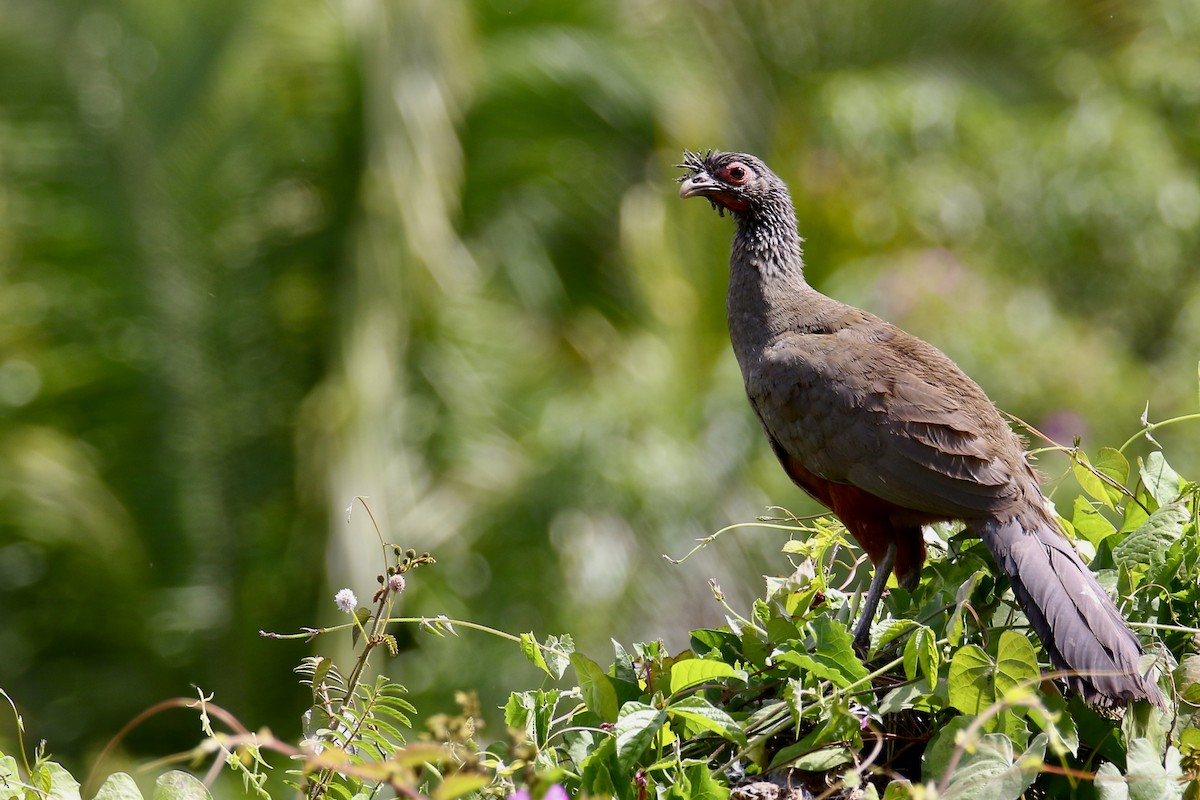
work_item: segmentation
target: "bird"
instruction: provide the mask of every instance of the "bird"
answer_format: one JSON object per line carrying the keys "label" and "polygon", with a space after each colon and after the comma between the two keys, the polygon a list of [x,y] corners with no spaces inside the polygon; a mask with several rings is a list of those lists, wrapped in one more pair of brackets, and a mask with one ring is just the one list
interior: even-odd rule
{"label": "bird", "polygon": [[923,526],[955,520],[982,539],[1053,664],[1086,702],[1105,708],[1140,699],[1164,705],[1157,683],[1139,671],[1140,642],[1060,528],[1025,453],[1024,444],[982,389],[939,349],[872,314],[823,294],[807,283],[797,217],[787,185],[755,155],[708,150],[704,153],[684,151],[679,196],[706,198],[722,217],[728,212],[737,223],[729,263],[727,318],[730,338],[750,402],[778,460],[793,482],[839,518],[876,570],[852,636],[856,651],[867,654],[871,623],[891,572],[902,587],[915,588],[926,556]]}

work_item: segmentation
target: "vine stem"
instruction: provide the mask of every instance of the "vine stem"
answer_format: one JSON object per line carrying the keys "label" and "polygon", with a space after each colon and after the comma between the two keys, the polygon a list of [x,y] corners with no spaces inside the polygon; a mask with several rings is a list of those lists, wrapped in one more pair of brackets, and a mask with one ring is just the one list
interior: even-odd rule
{"label": "vine stem", "polygon": [[1200,420],[1200,413],[1194,413],[1171,418],[1158,422],[1145,422],[1144,427],[1128,439],[1117,451],[1123,452],[1138,440],[1144,436],[1148,436],[1156,430],[1176,423]]}
{"label": "vine stem", "polygon": [[[390,617],[381,617],[377,622],[383,625],[398,624],[416,624],[435,630],[440,627],[451,628],[459,627],[484,632],[517,643],[521,643],[521,637],[489,626],[464,620],[442,617]],[[266,638],[285,640],[308,640],[317,636],[340,631],[355,627],[356,623],[351,622],[320,628],[307,628],[297,633],[279,633],[260,630],[260,635]],[[563,657],[569,657],[568,653],[537,642],[538,647],[546,652]]]}

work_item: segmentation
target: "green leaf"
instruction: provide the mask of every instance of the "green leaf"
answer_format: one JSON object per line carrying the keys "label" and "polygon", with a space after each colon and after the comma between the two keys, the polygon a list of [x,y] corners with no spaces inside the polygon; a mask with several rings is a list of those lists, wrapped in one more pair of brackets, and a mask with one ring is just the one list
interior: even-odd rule
{"label": "green leaf", "polygon": [[919,625],[915,620],[900,618],[890,618],[881,621],[877,627],[878,633],[878,639],[873,641],[873,648],[876,652]]}
{"label": "green leaf", "polygon": [[34,769],[34,774],[31,778],[31,783],[46,788],[45,794],[39,795],[47,800],[80,800],[80,784],[67,770],[57,763],[52,761],[45,761],[37,765]]}
{"label": "green leaf", "polygon": [[789,643],[771,655],[774,660],[792,664],[840,687],[845,688],[864,680],[869,674],[853,650],[850,636],[843,625],[826,617],[818,617],[810,625],[815,637],[812,653],[795,649],[799,643]]}
{"label": "green leaf", "polygon": [[771,608],[761,597],[754,601],[751,614],[753,618],[760,626],[765,627],[773,616]]}
{"label": "green leaf", "polygon": [[937,782],[947,770],[960,736],[964,736],[971,722],[969,718],[962,716],[955,716],[936,730],[928,743],[922,756],[921,777],[924,782]]}
{"label": "green leaf", "polygon": [[1115,508],[1113,499],[1110,495],[1109,488],[1101,477],[1095,473],[1086,455],[1082,450],[1078,450],[1072,464],[1072,472],[1083,491],[1091,498],[1102,503],[1110,508]]}
{"label": "green leaf", "polygon": [[547,637],[546,646],[542,653],[551,674],[556,680],[561,679],[570,663],[570,655],[575,649],[573,638],[569,635],[565,634],[561,636],[551,635]]}
{"label": "green leaf", "polygon": [[211,800],[211,796],[205,786],[199,780],[185,772],[176,770],[167,772],[158,778],[155,784],[152,800]]}
{"label": "green leaf", "polygon": [[923,680],[918,682],[901,684],[887,693],[879,703],[878,712],[882,715],[899,713],[913,708],[918,700],[928,694],[930,688]]}
{"label": "green leaf", "polygon": [[1130,796],[1128,785],[1116,766],[1109,762],[1104,762],[1097,771],[1093,782],[1096,790],[1097,800],[1129,800]]}
{"label": "green leaf", "polygon": [[720,680],[726,678],[735,678],[743,682],[747,681],[746,673],[722,661],[691,658],[676,662],[672,666],[670,672],[670,694],[676,694],[691,687]]}
{"label": "green leaf", "polygon": [[1076,533],[1094,545],[1098,545],[1104,539],[1116,532],[1115,526],[1106,518],[1084,497],[1080,495],[1075,498],[1071,520],[1071,524]]}
{"label": "green leaf", "polygon": [[549,735],[550,722],[561,693],[556,690],[547,691],[535,690],[521,693],[511,693],[505,708],[505,726],[524,731],[531,741],[539,747],[543,745]]}
{"label": "green leaf", "polygon": [[533,632],[529,632],[520,634],[520,646],[523,653],[526,657],[534,666],[543,671],[552,678],[557,678],[547,664]]}
{"label": "green leaf", "polygon": [[365,626],[371,618],[372,615],[371,610],[365,607],[360,607],[352,614],[358,623],[352,630],[352,644],[356,645],[361,634]]}
{"label": "green leaf", "polygon": [[1181,755],[1189,758],[1194,759],[1197,753],[1200,753],[1200,728],[1190,727],[1182,731],[1179,738],[1180,742]]}
{"label": "green leaf", "polygon": [[101,786],[93,800],[143,800],[143,796],[131,776],[126,773],[120,772],[109,776]]}
{"label": "green leaf", "polygon": [[1093,465],[1097,471],[1109,478],[1112,482],[1105,482],[1105,490],[1113,504],[1119,503],[1127,495],[1118,487],[1123,487],[1129,479],[1130,471],[1129,462],[1119,450],[1109,447],[1102,447]]}
{"label": "green leaf", "polygon": [[527,726],[534,703],[530,697],[531,692],[510,692],[509,698],[504,707],[504,718],[506,727],[528,731]]}
{"label": "green leaf", "polygon": [[884,792],[882,800],[909,800],[913,795],[912,786],[911,782],[905,779],[898,779],[890,782]]}
{"label": "green leaf", "polygon": [[1193,705],[1200,705],[1200,654],[1189,654],[1180,659],[1180,663],[1174,672],[1174,679],[1181,698],[1186,702]]}
{"label": "green leaf", "polygon": [[614,729],[617,761],[622,770],[628,771],[644,753],[669,717],[666,711],[657,709],[643,703],[631,702],[622,707]]}
{"label": "green leaf", "polygon": [[1146,569],[1152,573],[1157,572],[1167,561],[1171,547],[1179,540],[1191,517],[1184,503],[1172,503],[1161,507],[1149,516],[1145,523],[1126,537],[1112,552],[1114,562],[1131,570]]}
{"label": "green leaf", "polygon": [[789,592],[782,601],[783,608],[786,614],[793,617],[803,617],[808,615],[814,601],[823,589],[823,585],[813,584],[803,589]]}
{"label": "green leaf", "polygon": [[22,796],[15,787],[21,783],[20,773],[16,760],[11,756],[7,756],[0,753],[0,800],[8,800],[12,798],[18,798]]}
{"label": "green leaf", "polygon": [[996,667],[985,651],[975,645],[966,645],[957,650],[951,659],[948,682],[949,702],[956,708],[966,714],[979,715],[996,701],[992,676]]}
{"label": "green leaf", "polygon": [[687,784],[685,795],[689,800],[727,800],[730,794],[729,789],[713,778],[713,773],[705,762],[689,764],[684,770],[684,778]]}
{"label": "green leaf", "polygon": [[852,762],[852,756],[850,750],[843,746],[822,748],[798,757],[791,762],[790,766],[795,769],[811,772],[826,772],[839,766]]}
{"label": "green leaf", "polygon": [[934,632],[926,626],[920,625],[906,643],[903,659],[903,664],[906,677],[911,681],[921,675],[930,686],[935,685],[941,664],[941,655]]}
{"label": "green leaf", "polygon": [[668,706],[667,711],[670,716],[678,716],[702,728],[713,732],[744,747],[746,743],[746,737],[741,728],[728,713],[715,707],[701,696],[691,696]]}
{"label": "green leaf", "polygon": [[965,609],[975,588],[986,573],[982,570],[977,570],[960,584],[956,592],[955,608],[951,615],[947,628],[947,640],[951,647],[956,647],[961,643],[965,628]]}
{"label": "green leaf", "polygon": [[798,741],[776,752],[766,770],[770,772],[777,770],[807,755],[830,746],[850,746],[856,750],[862,750],[862,719],[850,710],[844,697],[839,701],[812,706],[817,725]]}
{"label": "green leaf", "polygon": [[924,781],[939,783],[952,768],[944,794],[938,796],[942,799],[951,798],[958,800],[1017,800],[1036,778],[1044,757],[1046,740],[1044,734],[1039,734],[1019,758],[1015,757],[1013,742],[1003,734],[989,733],[967,741],[967,731],[971,723],[967,717],[956,717],[938,731],[927,747],[922,760],[922,777]]}
{"label": "green leaf", "polygon": [[1125,506],[1122,521],[1118,533],[1128,533],[1140,527],[1148,518],[1150,512],[1146,509],[1155,509],[1159,506],[1148,493],[1144,486],[1140,486],[1135,496],[1137,500],[1129,502]]}
{"label": "green leaf", "polygon": [[1037,778],[1043,761],[1046,743],[1044,734],[1040,734],[1019,758],[1014,757],[1012,741],[1002,734],[990,733],[982,736],[976,746],[965,752],[951,777],[941,800],[1018,800]]}
{"label": "green leaf", "polygon": [[739,643],[739,638],[734,634],[728,631],[724,631],[708,629],[698,629],[690,631],[690,645],[692,650],[700,655],[716,651],[726,658],[731,658],[736,651]]}
{"label": "green leaf", "polygon": [[604,722],[616,722],[619,710],[616,690],[610,678],[595,662],[577,652],[571,654],[570,661],[575,670],[577,679],[586,707]]}
{"label": "green leaf", "polygon": [[446,776],[434,789],[429,796],[431,800],[456,800],[478,791],[490,784],[492,778],[483,774],[464,772],[456,772]]}
{"label": "green leaf", "polygon": [[[1040,671],[1033,645],[1027,637],[1011,630],[1006,630],[1000,636],[997,651],[998,655],[994,680],[997,699],[1009,703],[1019,699],[1028,698],[1034,694],[1040,678]],[[1015,707],[1011,710],[1018,715],[1024,715],[1024,707]]]}
{"label": "green leaf", "polygon": [[1130,466],[1128,461],[1120,450],[1110,447],[1101,447],[1095,465],[1098,470],[1110,477],[1118,484],[1124,485],[1128,481],[1130,473]]}
{"label": "green leaf", "polygon": [[1031,721],[1041,730],[1047,733],[1049,745],[1054,752],[1068,752],[1077,756],[1080,743],[1079,731],[1074,717],[1068,712],[1065,698],[1056,692],[1049,692],[1042,695],[1042,708],[1034,706],[1029,709],[1028,714]]}
{"label": "green leaf", "polygon": [[[765,627],[766,636],[764,640],[768,643],[777,643],[800,637],[802,633],[794,620],[780,616],[773,616]],[[758,640],[758,636],[754,636],[754,640]]]}
{"label": "green leaf", "polygon": [[1168,748],[1165,761],[1161,759],[1156,748],[1147,739],[1139,738],[1131,741],[1128,748],[1126,775],[1122,776],[1114,766],[1107,762],[1098,770],[1095,782],[1097,797],[1103,800],[1177,800],[1183,797],[1186,784],[1181,782],[1182,774],[1179,751],[1173,746]]}
{"label": "green leaf", "polygon": [[632,797],[633,779],[628,769],[622,769],[617,762],[615,738],[606,736],[597,748],[590,753],[582,763],[582,788],[589,796],[606,796],[627,800]]}
{"label": "green leaf", "polygon": [[1178,474],[1168,464],[1162,452],[1156,450],[1148,454],[1144,461],[1139,458],[1139,472],[1143,482],[1147,489],[1160,506],[1164,506],[1175,501],[1181,496],[1186,484]]}

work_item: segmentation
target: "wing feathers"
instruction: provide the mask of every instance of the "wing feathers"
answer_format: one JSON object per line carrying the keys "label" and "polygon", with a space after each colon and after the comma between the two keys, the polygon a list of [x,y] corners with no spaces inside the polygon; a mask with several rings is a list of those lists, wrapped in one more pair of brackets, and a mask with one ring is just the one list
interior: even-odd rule
{"label": "wing feathers", "polygon": [[951,518],[968,518],[1007,510],[1020,496],[1015,477],[1028,470],[1019,441],[981,390],[942,353],[877,319],[865,314],[851,325],[824,334],[798,333],[781,337],[746,374],[747,390],[768,434],[788,453],[821,478],[857,486],[895,504]]}

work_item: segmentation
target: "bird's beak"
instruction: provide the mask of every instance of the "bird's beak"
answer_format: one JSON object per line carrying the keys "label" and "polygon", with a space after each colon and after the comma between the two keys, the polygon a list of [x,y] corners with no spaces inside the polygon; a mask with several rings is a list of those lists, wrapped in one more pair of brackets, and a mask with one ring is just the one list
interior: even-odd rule
{"label": "bird's beak", "polygon": [[709,176],[704,172],[698,172],[692,175],[684,177],[681,181],[679,196],[684,199],[696,196],[709,196],[723,191],[724,187]]}

